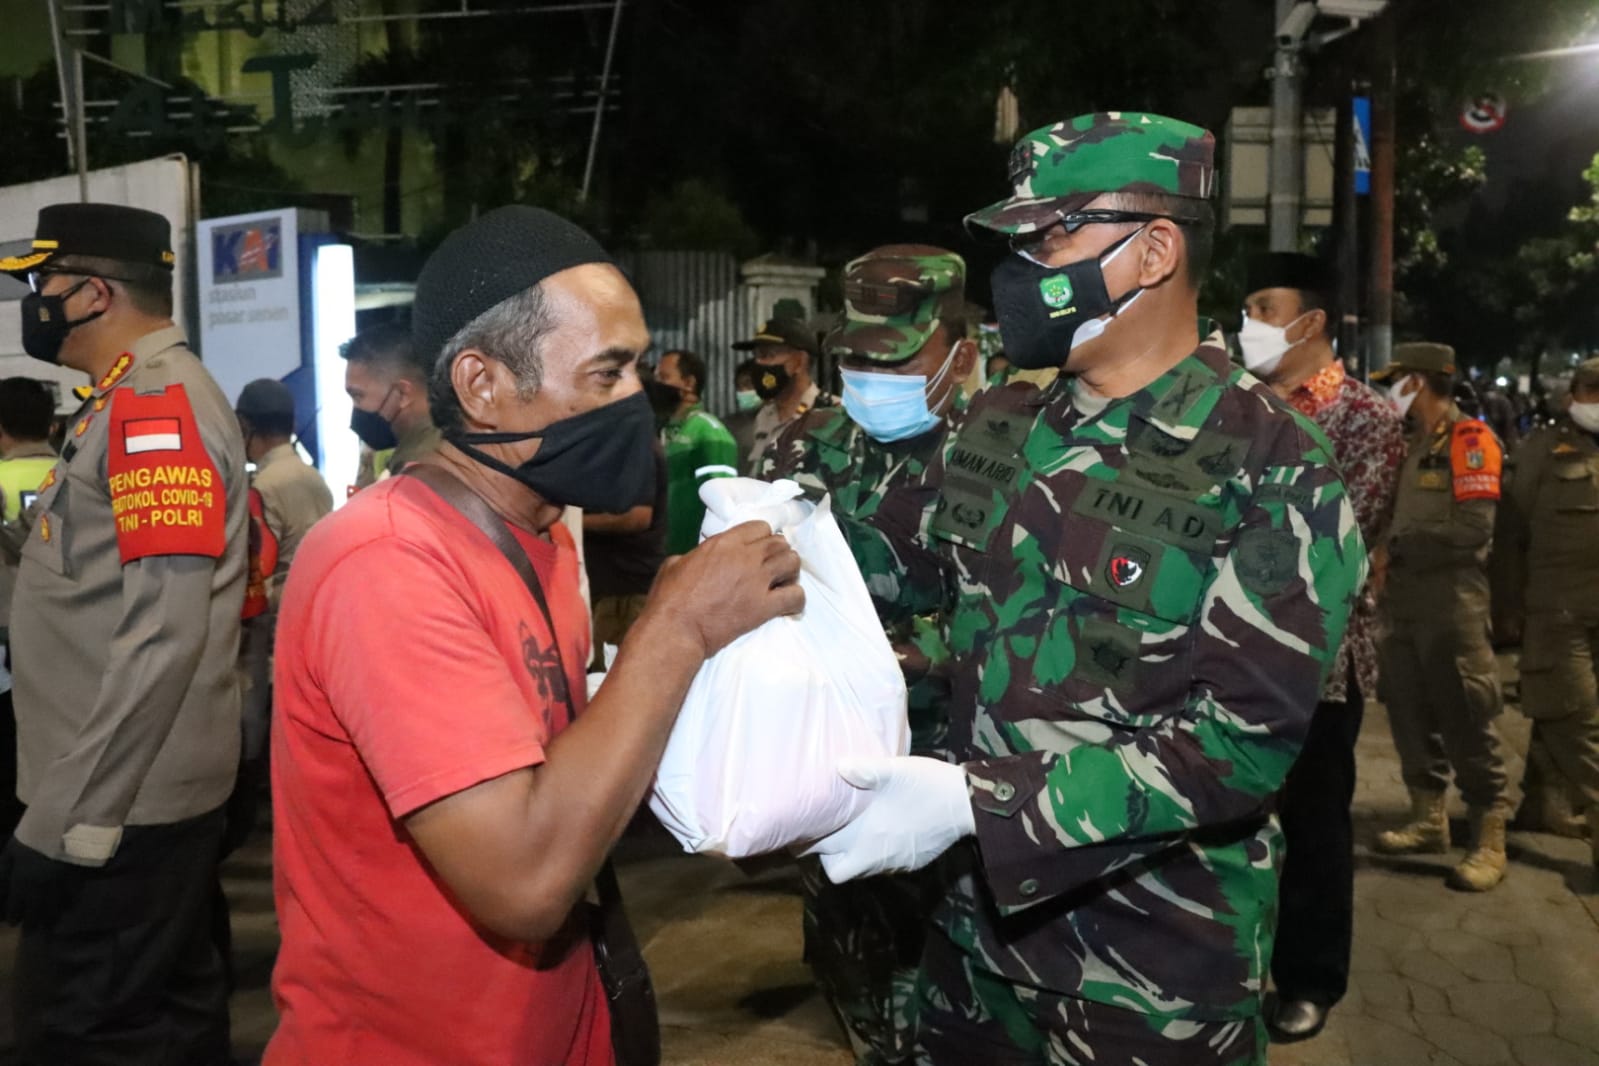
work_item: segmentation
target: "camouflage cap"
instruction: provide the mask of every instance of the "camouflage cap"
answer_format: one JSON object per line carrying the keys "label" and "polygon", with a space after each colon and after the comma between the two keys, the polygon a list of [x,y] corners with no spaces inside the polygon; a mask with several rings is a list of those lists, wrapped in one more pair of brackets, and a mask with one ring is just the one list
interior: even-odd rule
{"label": "camouflage cap", "polygon": [[1571,385],[1573,389],[1580,387],[1599,387],[1599,357],[1592,357],[1578,364],[1574,370]]}
{"label": "camouflage cap", "polygon": [[845,308],[844,322],[828,337],[826,349],[835,356],[856,356],[875,363],[898,364],[915,356],[943,320],[964,314],[965,263],[961,256],[944,249],[926,245],[890,245],[876,248],[849,263],[844,270],[843,289]]}
{"label": "camouflage cap", "polygon": [[1022,234],[1042,229],[1106,192],[1151,192],[1201,200],[1210,198],[1215,182],[1213,134],[1197,126],[1159,115],[1131,112],[1110,112],[1085,115],[1033,131],[1016,144],[1009,159],[1013,196],[966,216],[966,223],[1009,234]]}
{"label": "camouflage cap", "polygon": [[1428,342],[1408,342],[1394,346],[1389,366],[1371,373],[1370,380],[1379,383],[1389,380],[1401,373],[1416,372],[1453,374],[1456,370],[1455,350],[1450,345]]}

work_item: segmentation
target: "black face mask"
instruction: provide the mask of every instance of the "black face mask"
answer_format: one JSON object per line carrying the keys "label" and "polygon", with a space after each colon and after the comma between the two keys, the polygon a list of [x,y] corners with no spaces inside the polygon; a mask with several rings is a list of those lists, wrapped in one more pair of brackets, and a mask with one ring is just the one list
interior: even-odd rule
{"label": "black face mask", "polygon": [[46,295],[30,292],[22,298],[20,307],[22,348],[29,356],[51,364],[59,364],[60,349],[71,330],[101,316],[104,312],[95,312],[76,320],[68,320],[65,304],[67,300],[91,280],[86,278],[60,294]]}
{"label": "black face mask", "polygon": [[[522,433],[446,433],[445,439],[478,462],[527,486],[549,503],[601,513],[622,514],[647,499],[654,471],[651,453],[655,438],[655,423],[649,400],[642,390],[622,400],[556,422],[542,430]],[[531,458],[514,468],[472,445],[513,443],[542,438],[542,444]]]}
{"label": "black face mask", "polygon": [[781,395],[794,377],[785,366],[779,365],[771,366],[759,364],[755,367],[754,390],[763,401],[769,401]]}
{"label": "black face mask", "polygon": [[398,442],[397,437],[390,423],[379,412],[355,408],[351,413],[350,428],[365,445],[374,451],[383,451],[395,448]]}
{"label": "black face mask", "polygon": [[1013,366],[1029,370],[1061,367],[1074,347],[1102,334],[1108,322],[1098,320],[1107,314],[1113,316],[1144,290],[1136,287],[1115,300],[1108,295],[1102,266],[1142,231],[1135,231],[1096,257],[1058,267],[1045,267],[1019,254],[1007,255],[991,275],[992,292],[1006,356]]}

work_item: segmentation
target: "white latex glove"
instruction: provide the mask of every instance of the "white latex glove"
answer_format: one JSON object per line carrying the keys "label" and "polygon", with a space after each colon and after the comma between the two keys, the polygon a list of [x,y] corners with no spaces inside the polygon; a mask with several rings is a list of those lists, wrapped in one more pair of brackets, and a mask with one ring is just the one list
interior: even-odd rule
{"label": "white latex glove", "polygon": [[847,825],[812,846],[807,853],[820,855],[827,876],[835,883],[887,872],[917,870],[929,864],[957,841],[976,832],[963,768],[923,756],[839,760],[837,771],[853,787],[874,792],[866,808]]}

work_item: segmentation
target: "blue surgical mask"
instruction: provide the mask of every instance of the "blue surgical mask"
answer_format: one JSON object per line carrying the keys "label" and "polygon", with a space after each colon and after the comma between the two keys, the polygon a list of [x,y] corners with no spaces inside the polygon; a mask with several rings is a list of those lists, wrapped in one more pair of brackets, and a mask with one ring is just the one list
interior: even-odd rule
{"label": "blue surgical mask", "polygon": [[929,392],[945,381],[959,344],[951,348],[944,364],[931,381],[924,375],[906,375],[845,369],[841,370],[843,381],[843,405],[848,415],[873,439],[885,443],[909,439],[930,431],[941,423],[943,417],[930,409]]}

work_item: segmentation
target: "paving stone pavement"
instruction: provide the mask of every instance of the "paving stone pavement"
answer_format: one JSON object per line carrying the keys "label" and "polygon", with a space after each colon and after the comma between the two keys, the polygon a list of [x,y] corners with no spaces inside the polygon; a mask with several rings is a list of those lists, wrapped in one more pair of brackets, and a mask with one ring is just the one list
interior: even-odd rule
{"label": "paving stone pavement", "polygon": [[[1452,892],[1442,882],[1456,856],[1391,859],[1371,855],[1370,838],[1404,813],[1406,802],[1383,711],[1369,709],[1358,750],[1361,775],[1355,805],[1359,859],[1352,988],[1319,1039],[1271,1049],[1270,1066],[1599,1066],[1599,904],[1584,842],[1513,832],[1511,872],[1499,889],[1482,896]],[[655,973],[668,1066],[848,1066],[853,1061],[801,962],[799,884],[791,865],[779,862],[743,869],[712,859],[677,854],[671,844],[644,836],[624,846],[620,873],[635,925]],[[227,865],[226,889],[233,908],[239,990],[233,1000],[234,1037],[241,1061],[253,1062],[276,1023],[266,986],[277,937],[271,905],[269,838],[261,834]],[[13,933],[0,930],[0,995],[9,1001]],[[1525,751],[1527,725],[1511,712],[1501,720],[1511,751]],[[9,1044],[10,1012],[0,1010],[0,1049]]]}

